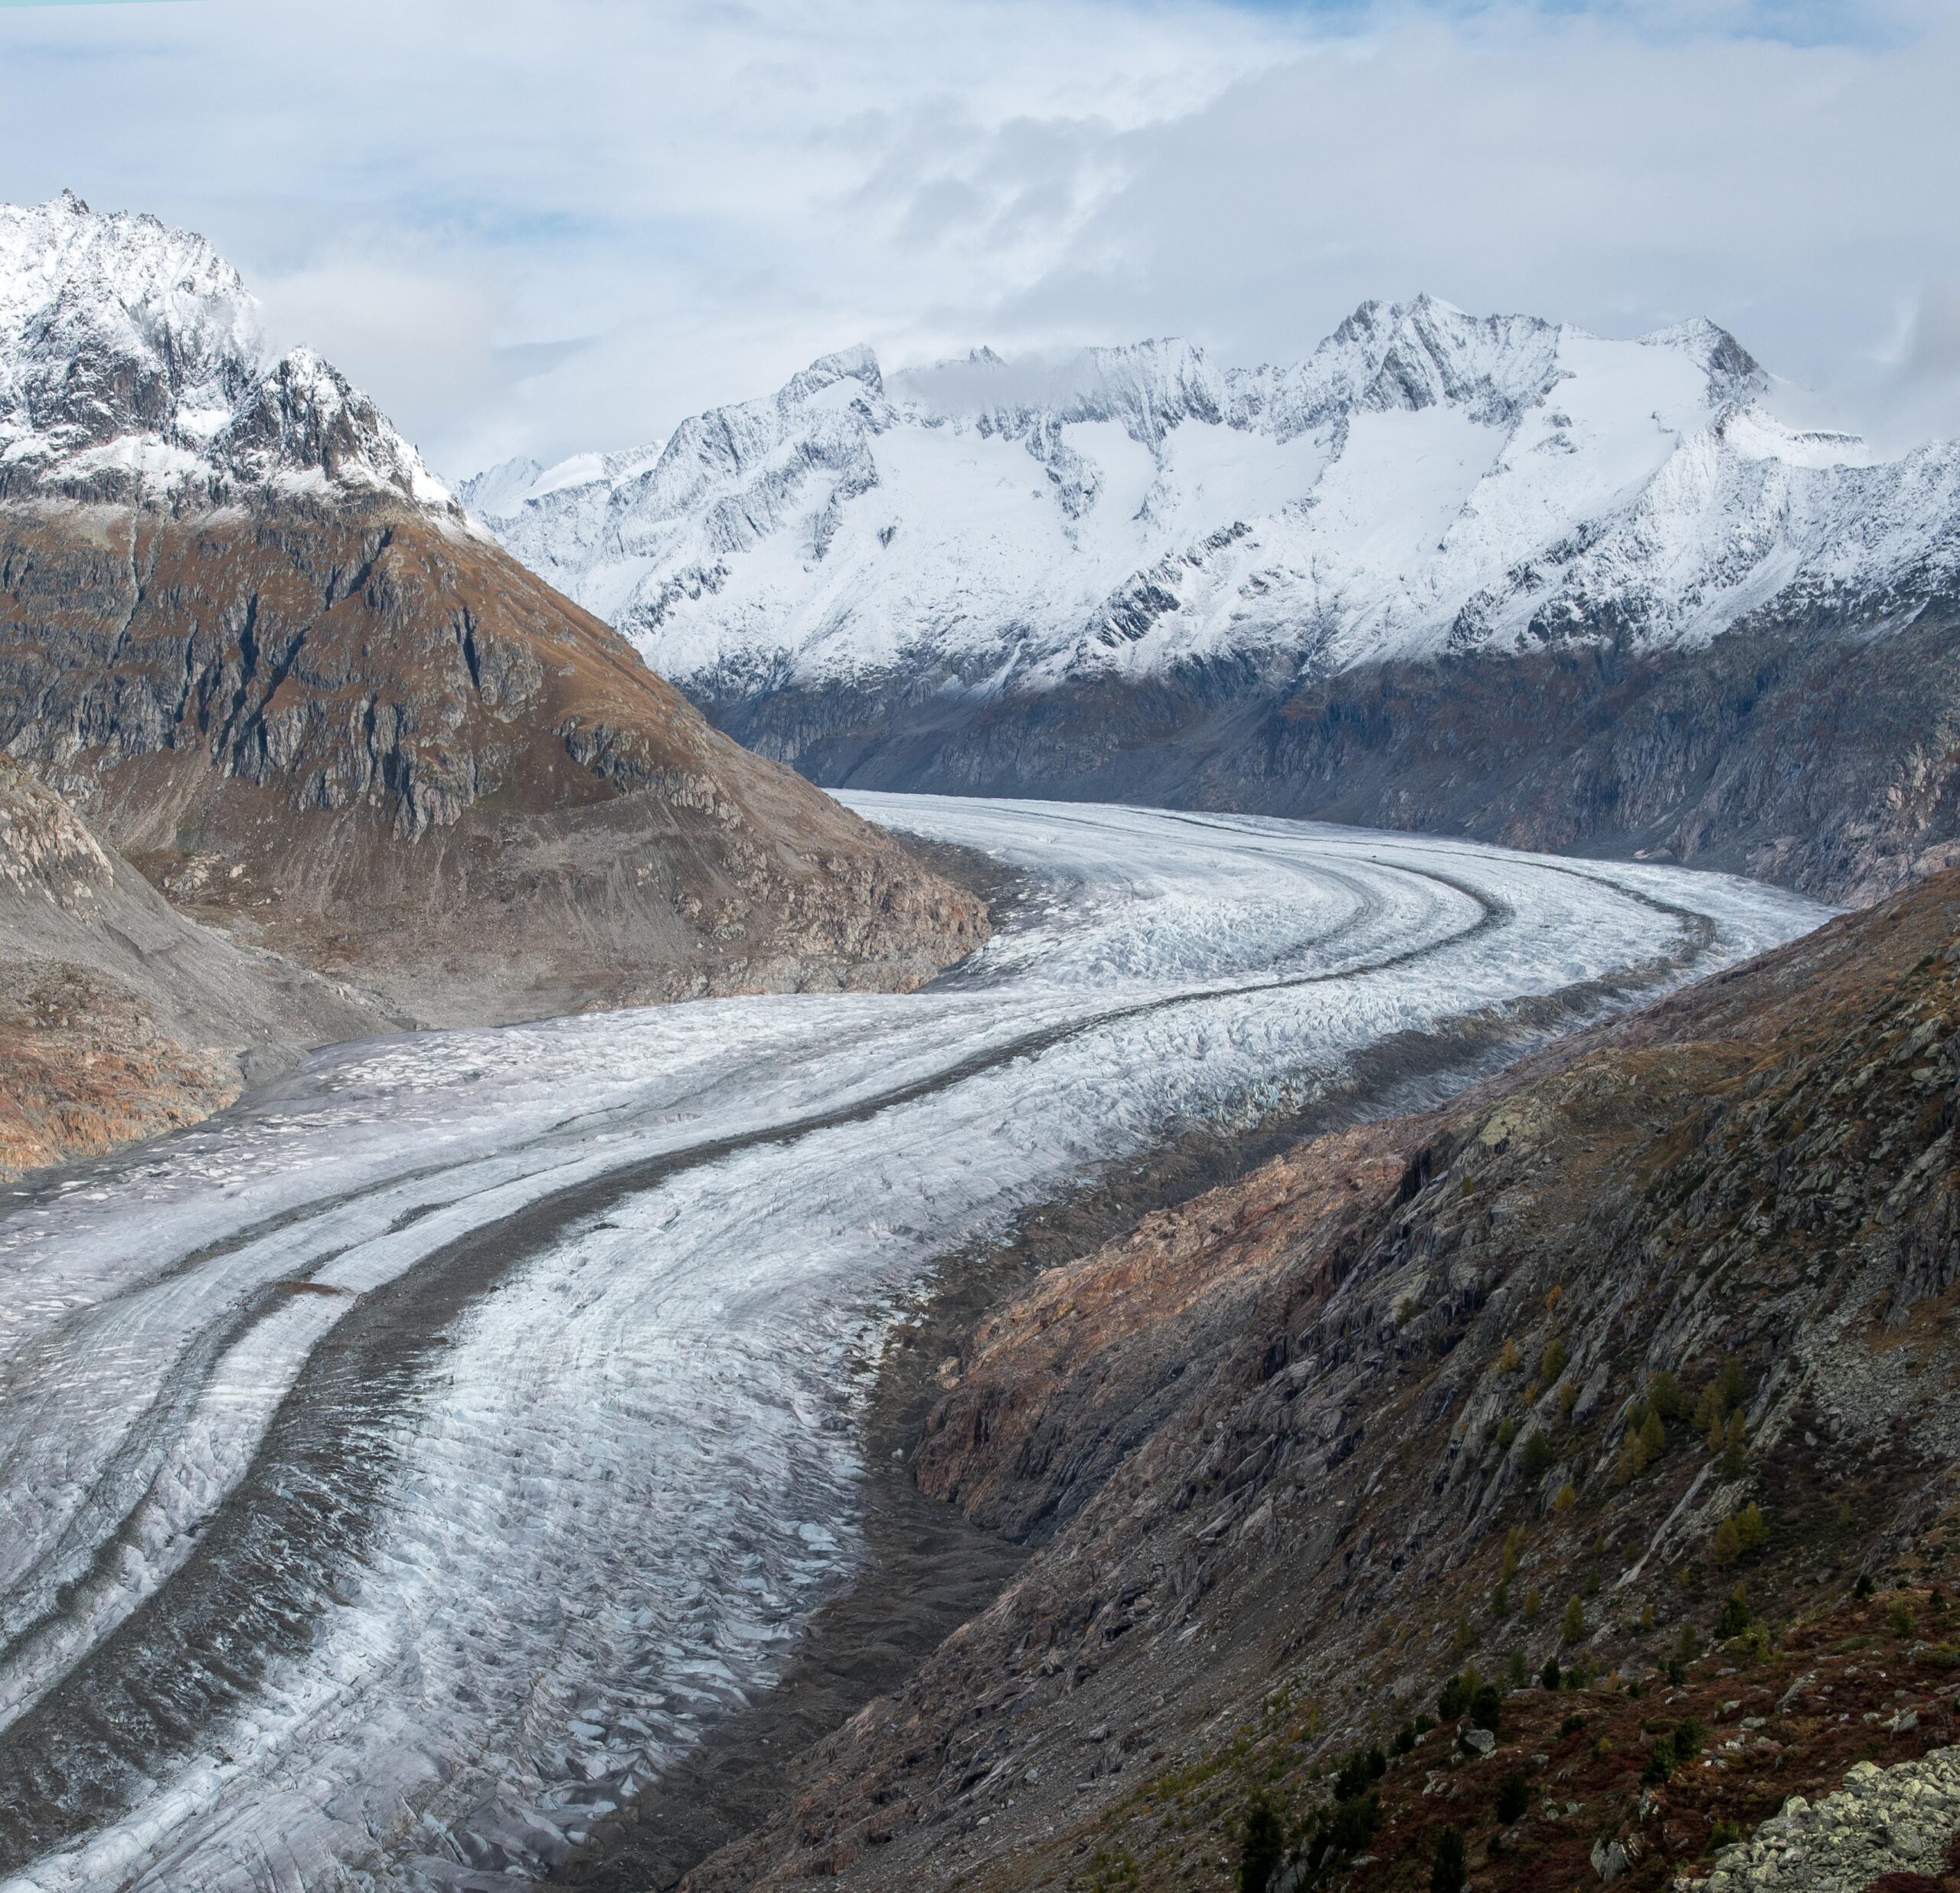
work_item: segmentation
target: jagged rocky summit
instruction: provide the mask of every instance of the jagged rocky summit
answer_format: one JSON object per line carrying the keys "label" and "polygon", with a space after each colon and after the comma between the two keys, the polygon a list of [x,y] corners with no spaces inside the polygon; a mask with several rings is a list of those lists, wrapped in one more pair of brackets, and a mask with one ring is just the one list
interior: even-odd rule
{"label": "jagged rocky summit", "polygon": [[371,401],[305,349],[270,358],[240,277],[203,240],[145,217],[102,216],[70,195],[37,208],[0,208],[0,749],[29,767],[188,914],[353,985],[392,1013],[434,1024],[508,1019],[580,1007],[744,989],[913,983],[975,944],[985,927],[981,906],[788,770],[749,754],[710,727],[614,633],[520,567],[478,528]]}
{"label": "jagged rocky summit", "polygon": [[70,191],[35,209],[0,205],[0,498],[209,506],[276,494],[346,501],[359,495],[386,495],[454,515],[454,502],[400,435],[336,369],[303,347],[271,359],[260,331],[256,306],[236,270],[198,235],[167,227],[152,216],[97,215]]}
{"label": "jagged rocky summit", "polygon": [[459,497],[521,560],[611,623],[730,733],[829,784],[1107,796],[1430,827],[1532,845],[1632,852],[1740,867],[1838,896],[1867,895],[1941,865],[1955,835],[1953,574],[1960,552],[1960,448],[1939,443],[1888,460],[1853,436],[1793,428],[1776,418],[1773,381],[1730,335],[1703,320],[1621,342],[1524,316],[1478,319],[1427,296],[1406,306],[1364,305],[1300,365],[1240,371],[1173,341],[1016,364],[989,353],[887,378],[866,350],[819,361],[771,398],[711,411],[639,452],[497,467],[462,485]]}

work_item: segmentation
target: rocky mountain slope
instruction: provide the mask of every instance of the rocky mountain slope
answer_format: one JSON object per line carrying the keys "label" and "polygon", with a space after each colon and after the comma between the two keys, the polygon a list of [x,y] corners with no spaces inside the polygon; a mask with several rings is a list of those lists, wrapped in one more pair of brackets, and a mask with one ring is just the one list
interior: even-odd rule
{"label": "rocky mountain slope", "polygon": [[[1947,1391],[1960,1374],[1960,874],[1947,873],[1634,1017],[1567,1042],[1427,1115],[1345,1131],[1309,1143],[1039,1280],[983,1326],[943,1373],[916,1462],[920,1483],[973,1520],[1040,1548],[998,1600],[895,1692],[800,1757],[793,1794],[748,1838],[696,1869],[695,1890],[841,1880],[846,1885],[1220,1888],[1236,1883],[1250,1835],[1285,1889],[1429,1886],[1446,1829],[1465,1842],[1462,1874],[1481,1888],[1749,1886],[1831,1840],[1794,1799],[1753,1852],[1723,1853],[1793,1795],[1834,1790],[1854,1764],[1909,1760],[1960,1736],[1960,1617],[1942,1591],[1960,1527],[1960,1446]],[[1944,1885],[1939,1813],[1906,1776],[1875,1801],[1919,1808],[1857,1859]]]}
{"label": "rocky mountain slope", "polygon": [[269,358],[243,284],[202,240],[142,217],[98,216],[70,196],[35,210],[0,209],[0,748],[31,763],[185,910],[361,986],[426,1022],[505,1019],[586,1005],[762,987],[911,984],[971,947],[985,929],[980,907],[787,770],[751,757],[706,725],[614,633],[552,592],[478,531],[371,403],[305,350]]}
{"label": "rocky mountain slope", "polygon": [[[1429,826],[1545,845],[1645,851],[1747,867],[1837,895],[1896,884],[1955,836],[1952,706],[1943,682],[1960,551],[1960,449],[1939,444],[1887,462],[1853,436],[1792,429],[1775,417],[1772,381],[1732,336],[1704,322],[1618,342],[1526,317],[1477,319],[1427,296],[1403,307],[1366,304],[1299,365],[1234,371],[1173,342],[1094,351],[1046,366],[973,358],[887,378],[866,351],[818,361],[772,398],[707,413],[641,451],[491,469],[460,494],[518,557],[617,626],[731,733],[828,783],[1145,799]],[[1778,745],[1790,716],[1823,718],[1807,758],[1828,786],[1795,796]],[[1885,711],[1862,713],[1867,679]]]}
{"label": "rocky mountain slope", "polygon": [[276,1071],[310,1045],[384,1032],[397,1022],[347,991],[273,955],[241,947],[180,917],[127,863],[101,846],[64,803],[15,763],[0,757],[0,1178],[100,1151],[203,1117],[234,1097],[244,1079]]}

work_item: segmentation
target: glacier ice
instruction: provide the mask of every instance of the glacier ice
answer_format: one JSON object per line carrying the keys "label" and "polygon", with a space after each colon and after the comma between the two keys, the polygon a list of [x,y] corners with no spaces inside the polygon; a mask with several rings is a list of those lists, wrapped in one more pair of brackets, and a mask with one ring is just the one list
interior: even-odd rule
{"label": "glacier ice", "polygon": [[1181,1127],[1315,1091],[1386,1038],[1563,994],[1595,1010],[1794,937],[1824,911],[1772,888],[1682,871],[1527,857],[1465,844],[1269,820],[1067,806],[858,796],[867,817],[997,855],[1030,878],[1021,918],[955,975],[920,992],[730,999],[340,1047],[211,1123],[0,1200],[0,1865],[5,1891],[496,1886],[540,1877],[585,1831],[774,1675],[816,1603],[848,1576],[857,1550],[857,1409],[880,1329],[952,1245],[1003,1230],[1018,1210]]}

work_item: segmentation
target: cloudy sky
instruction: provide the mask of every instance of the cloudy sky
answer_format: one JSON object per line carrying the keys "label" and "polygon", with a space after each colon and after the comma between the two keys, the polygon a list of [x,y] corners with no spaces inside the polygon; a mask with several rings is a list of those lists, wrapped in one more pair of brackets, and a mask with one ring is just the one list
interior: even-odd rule
{"label": "cloudy sky", "polygon": [[1905,442],[1960,425],[1960,8],[1950,0],[0,0],[0,198],[34,202],[70,185],[99,208],[146,209],[211,236],[260,291],[279,339],[310,341],[369,388],[444,471],[655,439],[688,411],[767,391],[816,354],[866,340],[893,367],[988,343],[1005,352],[1179,333],[1235,361],[1298,358],[1361,299],[1431,291],[1477,311],[1524,309],[1618,335],[1706,312],[1810,393],[1792,403]]}

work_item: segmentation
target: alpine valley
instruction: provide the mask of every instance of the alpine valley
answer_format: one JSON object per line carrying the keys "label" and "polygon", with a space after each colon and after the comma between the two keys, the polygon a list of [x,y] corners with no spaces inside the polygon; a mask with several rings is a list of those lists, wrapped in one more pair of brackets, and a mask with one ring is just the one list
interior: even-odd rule
{"label": "alpine valley", "polygon": [[1420,301],[1362,308],[1297,368],[1227,371],[1177,343],[884,374],[852,352],[635,453],[494,469],[452,492],[363,394],[314,354],[270,351],[240,279],[201,238],[64,198],[0,218],[0,1893],[727,1893],[838,1885],[892,1893],[1960,1893],[1960,448],[1882,455],[1779,420],[1783,391],[1731,336],[1704,322],[1625,342]]}
{"label": "alpine valley", "polygon": [[990,353],[887,377],[864,350],[820,360],[772,397],[702,414],[642,451],[496,467],[462,486],[461,497],[519,558],[617,628],[727,731],[829,785],[1063,796],[1312,816],[1740,868],[1838,900],[1869,899],[1951,858],[1960,827],[1955,559],[1960,559],[1960,449],[1942,443],[1886,460],[1854,436],[1793,429],[1777,418],[1779,386],[1732,336],[1704,320],[1619,342],[1524,316],[1478,319],[1427,296],[1403,306],[1364,303],[1299,365],[1238,371],[1174,341],[1093,350],[1031,365]]}

